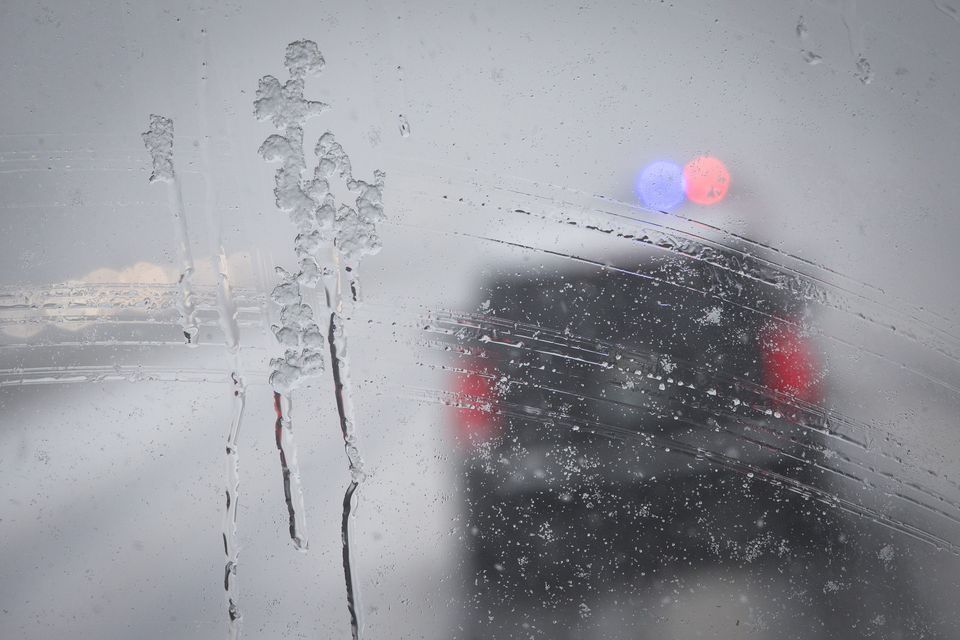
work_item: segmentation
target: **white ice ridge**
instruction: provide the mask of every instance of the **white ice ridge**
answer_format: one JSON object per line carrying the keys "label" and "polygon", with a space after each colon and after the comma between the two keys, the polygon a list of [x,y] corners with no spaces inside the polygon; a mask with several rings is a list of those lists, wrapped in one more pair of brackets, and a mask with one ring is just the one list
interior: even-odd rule
{"label": "white ice ridge", "polygon": [[[332,245],[355,280],[356,264],[363,256],[379,252],[381,245],[375,224],[384,219],[382,196],[385,174],[376,170],[372,182],[354,179],[348,155],[330,132],[324,133],[314,147],[315,162],[308,167],[304,149],[303,128],[306,121],[330,108],[323,102],[307,100],[304,96],[305,78],[320,72],[325,64],[316,42],[301,39],[288,45],[284,62],[291,77],[284,83],[269,75],[260,79],[253,111],[259,120],[271,122],[280,132],[266,138],[258,151],[266,161],[281,163],[275,174],[275,205],[287,214],[298,230],[294,246],[299,262],[299,272],[293,273],[277,268],[282,281],[273,291],[272,298],[281,308],[281,322],[272,328],[278,340],[286,349],[284,357],[271,360],[273,371],[270,381],[275,391],[285,394],[300,385],[306,378],[323,370],[322,337],[312,307],[304,302],[301,287],[315,288],[324,276],[331,275],[336,267],[330,267]],[[339,179],[356,195],[355,206],[337,203],[330,186],[331,179]]]}
{"label": "white ice ridge", "polygon": [[184,336],[189,346],[196,346],[199,334],[192,283],[194,267],[181,189],[180,185],[174,170],[173,157],[173,148],[174,132],[172,119],[151,113],[149,130],[141,134],[145,145],[152,158],[153,169],[149,181],[166,183],[168,205],[174,224],[176,236],[180,275],[178,285],[180,293],[177,305],[181,316],[181,323]]}
{"label": "white ice ridge", "polygon": [[149,179],[151,183],[159,181],[172,182],[174,178],[173,153],[173,120],[160,115],[150,114],[150,129],[142,134],[143,141],[152,158],[153,170]]}
{"label": "white ice ridge", "polygon": [[323,352],[325,337],[316,322],[312,308],[303,302],[300,286],[302,273],[295,276],[279,267],[277,272],[282,282],[274,288],[271,297],[281,307],[280,324],[271,326],[277,339],[285,349],[283,357],[271,359],[272,372],[269,381],[276,392],[286,395],[310,376],[322,372],[324,367]]}

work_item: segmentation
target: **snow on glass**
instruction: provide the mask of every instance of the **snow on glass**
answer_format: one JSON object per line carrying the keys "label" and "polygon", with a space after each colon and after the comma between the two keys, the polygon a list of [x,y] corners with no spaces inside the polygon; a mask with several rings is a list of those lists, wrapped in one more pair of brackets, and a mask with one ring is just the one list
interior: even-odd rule
{"label": "snow on glass", "polygon": [[[353,637],[358,638],[362,630],[357,586],[352,572],[350,542],[359,484],[364,480],[363,462],[358,448],[343,313],[342,274],[348,276],[353,302],[360,300],[356,266],[362,256],[377,253],[381,246],[375,225],[384,218],[382,196],[385,174],[376,170],[372,183],[354,178],[349,157],[330,131],[320,136],[315,145],[311,172],[304,150],[304,124],[328,109],[330,105],[304,98],[305,79],[320,72],[326,64],[315,41],[301,40],[288,44],[284,61],[290,77],[285,83],[270,75],[260,78],[253,110],[258,119],[271,122],[280,132],[266,138],[258,151],[266,161],[281,163],[275,174],[276,207],[287,213],[298,232],[293,244],[298,263],[296,274],[277,266],[280,281],[270,296],[280,309],[279,322],[271,327],[284,350],[282,357],[271,359],[270,383],[274,389],[277,418],[277,444],[281,452],[287,502],[291,518],[291,535],[299,548],[306,548],[305,538],[299,539],[295,519],[303,505],[292,505],[287,477],[298,477],[294,461],[287,467],[283,444],[293,435],[289,411],[292,391],[323,371],[323,341],[328,341],[335,395],[351,479],[344,496],[342,524],[343,558],[348,607]],[[331,179],[340,179],[355,196],[355,207],[337,203],[331,189]],[[329,316],[324,337],[315,308],[322,304]],[[322,282],[324,293],[323,299],[316,290]]]}

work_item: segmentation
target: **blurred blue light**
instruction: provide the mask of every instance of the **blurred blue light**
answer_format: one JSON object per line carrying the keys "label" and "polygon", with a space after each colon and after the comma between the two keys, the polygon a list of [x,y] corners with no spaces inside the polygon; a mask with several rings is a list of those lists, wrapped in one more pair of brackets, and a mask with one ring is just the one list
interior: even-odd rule
{"label": "blurred blue light", "polygon": [[644,168],[637,181],[636,190],[643,204],[650,208],[662,211],[669,211],[682,203],[685,197],[685,188],[683,170],[678,164],[667,161],[656,161]]}

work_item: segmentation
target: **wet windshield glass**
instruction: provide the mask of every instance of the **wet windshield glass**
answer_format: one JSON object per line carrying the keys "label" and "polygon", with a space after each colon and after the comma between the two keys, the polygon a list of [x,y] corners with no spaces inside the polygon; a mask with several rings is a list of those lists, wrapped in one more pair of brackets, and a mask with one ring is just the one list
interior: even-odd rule
{"label": "wet windshield glass", "polygon": [[0,123],[0,483],[0,638],[145,638],[955,638],[960,621],[954,601],[960,585],[960,325],[956,156],[960,4],[928,2],[674,3],[170,3],[16,2],[0,6]]}

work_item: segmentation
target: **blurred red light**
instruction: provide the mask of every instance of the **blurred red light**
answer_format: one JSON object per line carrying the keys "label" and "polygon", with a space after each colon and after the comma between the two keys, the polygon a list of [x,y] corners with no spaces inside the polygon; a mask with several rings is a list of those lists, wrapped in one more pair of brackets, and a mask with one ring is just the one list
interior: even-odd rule
{"label": "blurred red light", "polygon": [[491,406],[496,397],[495,380],[490,371],[490,367],[483,358],[471,358],[464,361],[465,370],[455,376],[455,390],[462,404],[456,409],[457,419],[457,439],[463,444],[488,440],[498,432],[497,417],[494,413]]}
{"label": "blurred red light", "polygon": [[684,175],[687,197],[690,201],[703,205],[712,205],[722,200],[726,195],[730,182],[730,175],[723,162],[716,158],[709,156],[699,156],[688,162],[684,168]]}
{"label": "blurred red light", "polygon": [[817,360],[809,340],[803,336],[792,326],[771,324],[761,333],[763,384],[767,389],[808,402],[818,403],[821,399]]}

